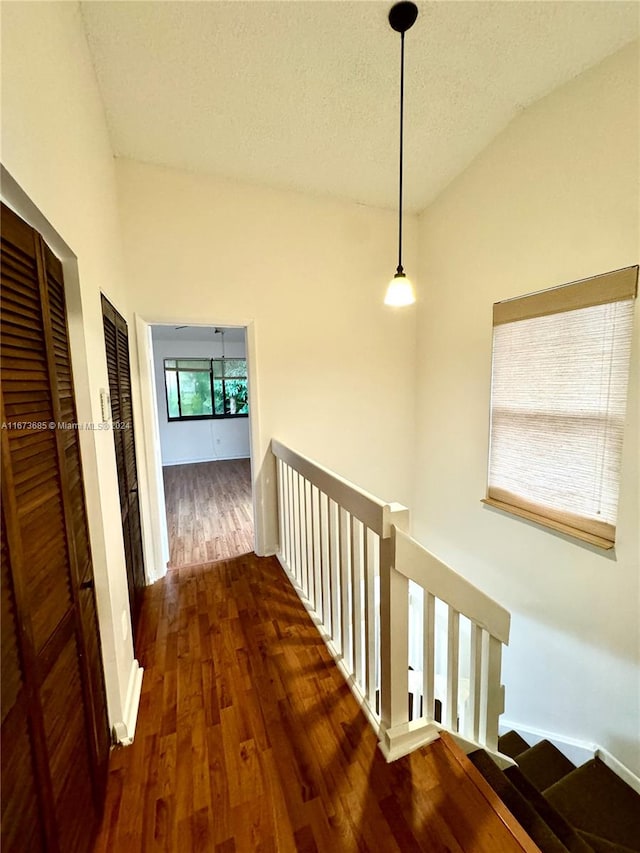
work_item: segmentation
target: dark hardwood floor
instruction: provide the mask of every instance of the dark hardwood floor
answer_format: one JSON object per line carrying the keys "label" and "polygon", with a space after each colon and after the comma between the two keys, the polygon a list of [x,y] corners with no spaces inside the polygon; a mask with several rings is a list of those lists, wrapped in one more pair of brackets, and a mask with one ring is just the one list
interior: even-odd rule
{"label": "dark hardwood floor", "polygon": [[135,743],[112,751],[105,814],[95,853],[148,853],[152,851],[232,853],[287,851],[330,853],[428,851],[432,853],[506,853],[536,849],[500,805],[491,805],[491,794],[467,771],[468,760],[445,738],[388,766],[377,747],[377,740],[277,561],[251,554],[213,565],[176,569],[145,591],[137,653],[145,670]]}
{"label": "dark hardwood floor", "polygon": [[250,459],[237,459],[163,467],[170,554],[169,567],[192,565],[234,557],[253,551],[254,539]]}

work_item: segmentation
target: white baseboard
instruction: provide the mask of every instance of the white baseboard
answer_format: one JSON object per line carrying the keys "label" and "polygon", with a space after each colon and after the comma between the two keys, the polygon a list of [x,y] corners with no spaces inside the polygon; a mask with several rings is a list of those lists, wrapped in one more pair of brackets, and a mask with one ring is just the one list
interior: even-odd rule
{"label": "white baseboard", "polygon": [[602,762],[640,795],[640,777],[635,774],[624,765],[614,756],[605,749],[598,747],[596,753]]}
{"label": "white baseboard", "polygon": [[212,458],[208,457],[204,458],[191,458],[168,461],[162,460],[162,467],[169,467],[188,464],[195,464],[207,462],[228,461],[240,459],[249,459],[250,457],[246,453]]}
{"label": "white baseboard", "polygon": [[595,757],[597,748],[595,744],[589,743],[566,737],[550,732],[538,729],[513,721],[501,719],[499,729],[501,735],[508,731],[513,730],[520,734],[529,745],[533,746],[543,740],[548,740],[564,755],[577,766]]}
{"label": "white baseboard", "polygon": [[121,745],[130,745],[134,739],[141,692],[143,675],[144,671],[136,659],[133,659],[131,668],[124,711],[124,719],[114,724],[113,728],[114,740]]}
{"label": "white baseboard", "polygon": [[608,751],[594,743],[584,742],[554,733],[538,729],[513,721],[502,719],[499,728],[501,735],[512,729],[519,734],[532,746],[543,740],[548,740],[564,755],[577,766],[597,757],[618,776],[637,792],[640,793],[640,778]]}

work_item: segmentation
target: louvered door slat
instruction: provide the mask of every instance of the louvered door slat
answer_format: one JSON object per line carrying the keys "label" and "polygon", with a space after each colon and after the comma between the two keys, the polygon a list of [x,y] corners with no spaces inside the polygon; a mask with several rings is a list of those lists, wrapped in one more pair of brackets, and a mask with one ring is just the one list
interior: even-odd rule
{"label": "louvered door slat", "polygon": [[20,343],[17,345],[29,346],[31,341],[38,339],[37,333],[20,323],[14,322],[10,319],[6,319],[3,334],[3,340],[5,337],[8,339],[16,340]]}
{"label": "louvered door slat", "polygon": [[13,449],[12,457],[19,462],[26,460],[37,462],[41,455],[46,455],[50,453],[50,438],[48,433],[43,431],[34,431],[23,435],[21,445]]}
{"label": "louvered door slat", "polygon": [[[5,397],[5,415],[7,423],[13,423],[22,422],[22,418],[27,417],[29,422],[48,422],[50,418],[50,411],[47,400],[44,393],[19,395],[7,394]],[[28,399],[21,399],[24,395]]]}
{"label": "louvered door slat", "polygon": [[5,365],[13,359],[18,360],[22,363],[26,362],[31,363],[39,364],[43,363],[42,357],[37,353],[31,353],[20,345],[13,345],[5,336],[1,342],[0,350],[3,362]]}
{"label": "louvered door slat", "polygon": [[25,279],[12,278],[7,275],[7,271],[3,268],[3,289],[2,300],[4,304],[11,313],[11,321],[15,326],[27,328],[38,322],[40,313],[38,302],[30,298],[25,289]]}

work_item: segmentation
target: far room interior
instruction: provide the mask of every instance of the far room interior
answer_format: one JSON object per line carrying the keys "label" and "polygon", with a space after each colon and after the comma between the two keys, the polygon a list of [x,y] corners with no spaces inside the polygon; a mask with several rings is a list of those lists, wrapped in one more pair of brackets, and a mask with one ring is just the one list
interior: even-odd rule
{"label": "far room interior", "polygon": [[245,329],[241,327],[168,324],[151,326],[157,410],[169,549],[168,569],[226,559],[253,551],[254,539],[251,480],[250,427]]}

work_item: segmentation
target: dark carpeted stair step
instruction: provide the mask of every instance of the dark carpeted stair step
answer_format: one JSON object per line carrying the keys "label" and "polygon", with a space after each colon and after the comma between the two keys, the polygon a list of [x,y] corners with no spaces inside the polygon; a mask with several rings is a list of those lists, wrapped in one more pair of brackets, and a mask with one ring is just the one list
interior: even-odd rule
{"label": "dark carpeted stair step", "polygon": [[567,758],[552,744],[548,740],[544,740],[517,756],[517,764],[522,772],[537,790],[543,791],[553,785],[575,769],[575,765]]}
{"label": "dark carpeted stair step", "polygon": [[529,744],[516,732],[511,730],[500,737],[498,741],[498,751],[503,754],[508,756],[514,759],[529,748]]}
{"label": "dark carpeted stair step", "polygon": [[589,833],[583,832],[579,832],[580,835],[595,853],[636,853],[632,849],[622,845],[611,842]]}
{"label": "dark carpeted stair step", "polygon": [[553,832],[571,853],[594,853],[593,849],[552,805],[546,799],[543,794],[536,789],[517,766],[506,768],[504,773],[509,780],[520,793],[532,806]]}
{"label": "dark carpeted stair step", "polygon": [[599,759],[589,761],[544,791],[545,797],[572,825],[578,829],[640,853],[640,796]]}
{"label": "dark carpeted stair step", "polygon": [[[469,758],[484,777],[520,824],[543,853],[566,853],[575,849],[566,847],[552,829],[498,767],[487,753],[483,749],[469,753]],[[580,848],[576,847],[575,850],[581,853],[592,853],[591,848],[587,846]]]}

